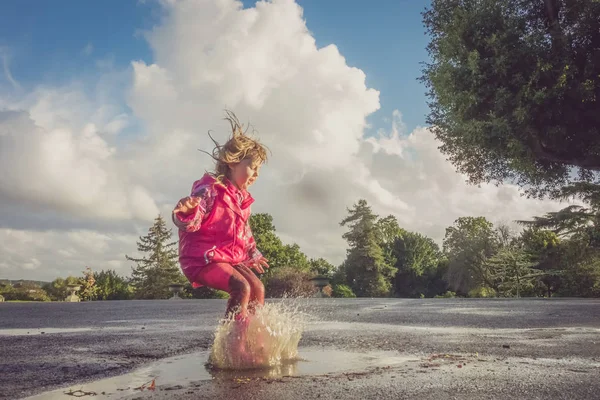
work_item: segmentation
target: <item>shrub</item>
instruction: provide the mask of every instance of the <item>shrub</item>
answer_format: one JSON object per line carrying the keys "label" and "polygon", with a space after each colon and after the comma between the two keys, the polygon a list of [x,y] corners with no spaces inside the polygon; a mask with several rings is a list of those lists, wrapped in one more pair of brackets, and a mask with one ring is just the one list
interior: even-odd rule
{"label": "shrub", "polygon": [[293,267],[285,266],[273,270],[271,275],[267,279],[265,284],[266,296],[270,298],[291,297],[312,297],[318,290],[310,280],[314,276],[310,272],[299,270]]}
{"label": "shrub", "polygon": [[468,293],[468,297],[481,298],[496,297],[496,293],[493,289],[485,287],[478,287],[474,289],[473,289]]}
{"label": "shrub", "polygon": [[454,298],[456,297],[456,293],[451,291],[446,291],[444,294],[440,295],[435,295],[434,298]]}
{"label": "shrub", "polygon": [[349,286],[342,284],[337,284],[333,286],[332,294],[333,292],[333,297],[342,298],[355,298],[356,296],[353,292],[351,288]]}

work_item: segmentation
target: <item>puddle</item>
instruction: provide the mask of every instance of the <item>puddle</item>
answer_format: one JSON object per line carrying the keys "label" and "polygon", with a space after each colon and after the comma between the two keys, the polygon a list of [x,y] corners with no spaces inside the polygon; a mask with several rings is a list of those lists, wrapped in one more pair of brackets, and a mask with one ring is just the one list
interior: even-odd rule
{"label": "puddle", "polygon": [[64,392],[81,390],[88,393],[93,391],[97,395],[85,395],[89,399],[117,399],[129,396],[135,393],[141,393],[138,388],[156,378],[156,391],[193,386],[197,382],[213,380],[222,381],[247,378],[277,378],[285,376],[295,376],[318,375],[355,371],[364,371],[371,368],[399,365],[411,361],[420,360],[416,357],[407,357],[394,352],[383,352],[356,353],[315,347],[300,348],[298,359],[294,361],[289,361],[268,369],[246,370],[212,370],[205,367],[210,355],[209,351],[195,353],[167,358],[147,365],[128,374],[83,384],[74,385],[53,391],[26,398],[25,400],[53,400],[74,398]]}
{"label": "puddle", "polygon": [[94,329],[92,328],[37,328],[33,329],[0,329],[0,336],[17,336],[46,334],[63,333],[71,333],[91,331]]}
{"label": "puddle", "polygon": [[525,315],[531,315],[535,313],[530,310],[515,310],[513,309],[509,310],[499,309],[479,308],[459,307],[454,308],[448,308],[440,309],[439,312],[444,313],[457,314],[470,315],[493,316],[502,316]]}

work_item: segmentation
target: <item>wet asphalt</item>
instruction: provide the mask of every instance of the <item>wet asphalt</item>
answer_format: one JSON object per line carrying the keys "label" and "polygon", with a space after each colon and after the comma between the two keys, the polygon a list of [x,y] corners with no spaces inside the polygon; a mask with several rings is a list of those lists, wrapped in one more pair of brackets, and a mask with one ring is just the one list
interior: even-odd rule
{"label": "wet asphalt", "polygon": [[[361,364],[349,365],[347,371],[271,377],[254,375],[246,379],[223,376],[182,386],[158,380],[156,390],[136,393],[115,393],[109,398],[198,399],[240,398],[245,399],[453,399],[600,399],[600,299],[305,299],[292,301],[311,318],[300,343],[300,355],[303,348],[333,349],[356,353],[383,351],[405,356],[412,361],[386,366]],[[61,388],[82,388],[88,382],[123,374],[165,358],[208,350],[212,342],[214,329],[225,308],[225,300],[166,300],[75,303],[0,303],[0,399],[20,399]],[[64,394],[60,398],[71,399],[75,397]]]}

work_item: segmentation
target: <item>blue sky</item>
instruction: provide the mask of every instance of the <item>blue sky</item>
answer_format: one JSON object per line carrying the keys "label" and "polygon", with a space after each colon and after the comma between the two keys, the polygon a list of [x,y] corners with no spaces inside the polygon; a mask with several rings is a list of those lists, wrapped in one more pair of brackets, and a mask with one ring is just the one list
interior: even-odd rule
{"label": "blue sky", "polygon": [[[57,2],[30,0],[5,0],[0,3],[0,48],[9,61],[12,75],[25,91],[39,84],[58,85],[88,75],[92,76],[103,65],[110,65],[116,68],[126,68],[132,60],[152,61],[152,53],[139,31],[150,29],[157,20],[158,8],[152,0],[142,2],[135,0],[105,0],[97,2],[73,0],[61,0]],[[417,126],[425,124],[425,116],[428,111],[424,86],[416,80],[422,67],[419,63],[427,60],[426,46],[427,42],[420,14],[428,4],[429,0],[379,0],[376,7],[357,1],[327,0],[299,0],[309,29],[313,34],[319,47],[334,43],[350,65],[361,69],[366,73],[367,85],[380,91],[381,109],[369,118],[373,126],[389,128],[389,123],[384,122],[396,108],[402,113],[409,132]],[[254,6],[255,1],[243,1],[246,7]],[[7,87],[6,78],[3,73],[0,81]]]}

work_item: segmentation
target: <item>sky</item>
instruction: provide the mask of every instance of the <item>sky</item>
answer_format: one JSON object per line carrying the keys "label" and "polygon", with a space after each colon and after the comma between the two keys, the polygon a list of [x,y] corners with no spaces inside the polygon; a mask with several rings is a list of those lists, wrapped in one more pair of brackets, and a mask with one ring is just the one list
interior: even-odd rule
{"label": "sky", "polygon": [[168,220],[177,200],[189,194],[192,183],[211,167],[211,160],[196,149],[212,150],[206,132],[211,129],[218,140],[226,140],[228,133],[223,109],[232,109],[243,122],[249,121],[273,154],[251,191],[256,200],[252,212],[270,212],[280,237],[287,243],[297,243],[309,257],[322,257],[337,265],[343,260],[347,248],[340,223],[353,203],[365,198],[379,216],[394,215],[403,228],[425,234],[441,244],[446,228],[461,216],[484,216],[496,223],[524,219],[560,208],[556,202],[525,199],[514,185],[470,187],[443,155],[425,120],[428,110],[425,86],[417,80],[427,59],[427,39],[420,15],[429,2],[416,0],[379,1],[376,8],[363,2],[304,0],[276,0],[265,2],[222,0],[154,0],[86,2],[66,0],[56,3],[27,0],[0,1],[0,235],[0,278],[46,280],[80,274],[89,265],[93,270],[111,269],[128,276],[132,266],[124,257],[136,255],[136,242],[160,214]]}

